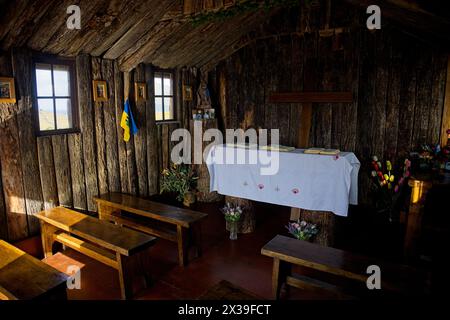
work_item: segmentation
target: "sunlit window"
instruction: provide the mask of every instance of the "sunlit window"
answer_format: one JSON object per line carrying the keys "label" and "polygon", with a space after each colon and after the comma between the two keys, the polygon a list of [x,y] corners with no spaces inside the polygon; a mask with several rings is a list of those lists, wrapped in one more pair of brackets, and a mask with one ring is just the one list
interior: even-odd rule
{"label": "sunlit window", "polygon": [[40,133],[55,133],[73,130],[76,128],[76,121],[74,109],[76,101],[74,98],[73,65],[60,63],[55,63],[37,62],[35,65],[35,101],[37,112],[37,116],[38,128]]}
{"label": "sunlit window", "polygon": [[161,121],[174,120],[175,116],[174,108],[173,81],[173,74],[169,72],[156,72],[154,77],[155,97],[155,121]]}

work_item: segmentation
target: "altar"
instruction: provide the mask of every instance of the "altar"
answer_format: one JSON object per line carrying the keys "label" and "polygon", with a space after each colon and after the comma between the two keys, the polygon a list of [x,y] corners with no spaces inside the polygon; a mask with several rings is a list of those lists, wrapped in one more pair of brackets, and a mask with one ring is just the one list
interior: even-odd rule
{"label": "altar", "polygon": [[[298,208],[310,211],[317,211],[330,213],[340,216],[347,216],[349,204],[356,205],[358,201],[358,175],[360,163],[356,156],[350,152],[341,152],[337,155],[306,154],[302,148],[287,152],[268,151],[255,148],[234,147],[226,145],[216,145],[210,149],[207,159],[207,164],[210,175],[210,191],[216,191],[222,195]],[[278,162],[278,169],[272,174],[264,174],[264,167],[267,167],[267,160],[270,156]],[[244,163],[237,161],[239,159],[249,160]],[[257,160],[251,163],[250,159]]]}

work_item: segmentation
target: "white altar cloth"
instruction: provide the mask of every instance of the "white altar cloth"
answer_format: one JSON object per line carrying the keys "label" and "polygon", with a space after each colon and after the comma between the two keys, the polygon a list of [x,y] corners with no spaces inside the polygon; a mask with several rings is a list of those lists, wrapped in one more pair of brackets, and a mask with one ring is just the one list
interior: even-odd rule
{"label": "white altar cloth", "polygon": [[273,175],[261,175],[261,167],[268,163],[258,161],[251,164],[243,164],[229,163],[223,160],[229,156],[230,152],[234,152],[235,159],[240,156],[256,157],[263,153],[267,154],[267,150],[236,148],[223,145],[216,145],[210,149],[207,158],[207,165],[210,175],[210,191],[216,191],[220,194],[252,200],[310,210],[329,211],[341,216],[347,216],[349,204],[358,204],[358,175],[360,163],[356,156],[350,152],[342,152],[337,156],[309,154],[305,154],[302,149],[297,149],[291,152],[278,152],[279,160],[279,168],[277,173]]}

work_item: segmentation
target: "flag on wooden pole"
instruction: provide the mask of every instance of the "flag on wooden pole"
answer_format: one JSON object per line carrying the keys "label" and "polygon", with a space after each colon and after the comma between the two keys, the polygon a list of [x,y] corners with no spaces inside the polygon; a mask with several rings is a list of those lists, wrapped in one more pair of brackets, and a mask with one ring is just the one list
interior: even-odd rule
{"label": "flag on wooden pole", "polygon": [[128,98],[125,103],[124,110],[122,116],[120,125],[124,130],[124,142],[128,142],[131,136],[136,134],[138,130],[134,120],[129,102]]}

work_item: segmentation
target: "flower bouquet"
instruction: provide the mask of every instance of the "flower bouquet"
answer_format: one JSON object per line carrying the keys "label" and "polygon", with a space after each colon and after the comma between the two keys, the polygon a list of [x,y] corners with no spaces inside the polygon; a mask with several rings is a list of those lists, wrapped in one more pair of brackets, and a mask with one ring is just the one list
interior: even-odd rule
{"label": "flower bouquet", "polygon": [[162,172],[161,189],[161,193],[166,192],[172,192],[177,194],[176,200],[182,201],[189,206],[186,202],[186,199],[189,199],[189,204],[192,203],[192,191],[195,190],[196,184],[198,177],[195,176],[191,166],[184,164],[172,164],[169,169],[164,169]]}
{"label": "flower bouquet", "polygon": [[395,209],[402,189],[410,175],[411,161],[407,159],[403,162],[403,166],[395,171],[390,161],[386,161],[384,167],[377,157],[373,156],[371,165],[372,167],[371,175],[372,187],[372,193],[374,197],[374,205],[378,212],[388,212],[390,221],[392,221]]}
{"label": "flower bouquet", "polygon": [[300,221],[302,222],[290,222],[286,227],[291,235],[300,240],[309,241],[317,234],[319,230],[315,224],[309,223],[305,221]]}
{"label": "flower bouquet", "polygon": [[229,203],[226,203],[226,204],[221,210],[225,217],[225,220],[229,223],[230,237],[231,240],[236,240],[237,238],[237,223],[240,219],[242,215],[243,211],[243,209],[239,206],[235,206]]}

